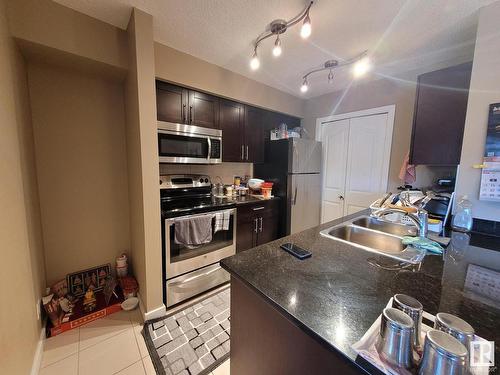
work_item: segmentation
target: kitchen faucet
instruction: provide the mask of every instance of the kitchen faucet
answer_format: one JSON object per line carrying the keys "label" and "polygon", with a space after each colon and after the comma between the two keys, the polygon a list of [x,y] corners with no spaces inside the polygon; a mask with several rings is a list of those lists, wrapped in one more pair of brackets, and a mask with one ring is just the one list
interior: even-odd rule
{"label": "kitchen faucet", "polygon": [[412,213],[407,211],[403,209],[390,207],[391,208],[382,208],[374,212],[373,211],[373,216],[377,217],[382,219],[385,216],[392,213],[400,213],[406,216],[414,223],[417,228],[419,237],[423,238],[427,238],[428,224],[428,214],[426,210],[419,208],[416,209],[416,213]]}

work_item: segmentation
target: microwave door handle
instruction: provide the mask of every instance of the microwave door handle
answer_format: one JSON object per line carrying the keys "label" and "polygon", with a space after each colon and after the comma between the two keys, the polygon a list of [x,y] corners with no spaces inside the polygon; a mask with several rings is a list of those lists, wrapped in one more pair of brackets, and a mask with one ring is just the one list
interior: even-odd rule
{"label": "microwave door handle", "polygon": [[211,150],[212,148],[211,141],[210,137],[207,137],[208,147],[208,155],[207,160],[210,161],[211,157]]}

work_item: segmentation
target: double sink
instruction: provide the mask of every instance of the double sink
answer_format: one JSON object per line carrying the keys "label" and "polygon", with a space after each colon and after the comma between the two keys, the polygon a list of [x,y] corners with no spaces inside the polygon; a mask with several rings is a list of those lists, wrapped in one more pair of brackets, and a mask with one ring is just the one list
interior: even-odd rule
{"label": "double sink", "polygon": [[402,244],[402,236],[413,236],[417,235],[417,229],[411,226],[387,222],[373,217],[363,216],[352,221],[328,228],[320,232],[321,235],[327,238],[349,244],[355,247],[374,253],[392,258],[402,262],[414,264],[420,263],[425,255],[424,251],[408,246]]}

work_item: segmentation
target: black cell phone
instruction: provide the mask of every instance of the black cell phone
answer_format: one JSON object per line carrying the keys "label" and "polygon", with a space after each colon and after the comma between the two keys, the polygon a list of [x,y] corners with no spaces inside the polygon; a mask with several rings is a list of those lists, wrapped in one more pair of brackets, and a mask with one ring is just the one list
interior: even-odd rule
{"label": "black cell phone", "polygon": [[301,260],[311,257],[312,253],[294,244],[290,243],[286,243],[281,245],[282,250],[283,249],[292,255]]}

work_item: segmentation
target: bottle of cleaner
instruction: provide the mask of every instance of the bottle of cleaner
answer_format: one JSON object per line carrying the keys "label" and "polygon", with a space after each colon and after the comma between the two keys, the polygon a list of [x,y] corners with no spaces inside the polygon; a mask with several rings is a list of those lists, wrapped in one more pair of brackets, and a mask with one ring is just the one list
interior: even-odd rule
{"label": "bottle of cleaner", "polygon": [[468,200],[468,196],[464,195],[457,204],[455,215],[453,216],[452,223],[452,229],[456,231],[463,232],[470,232],[472,228],[473,221],[472,214],[472,203]]}

